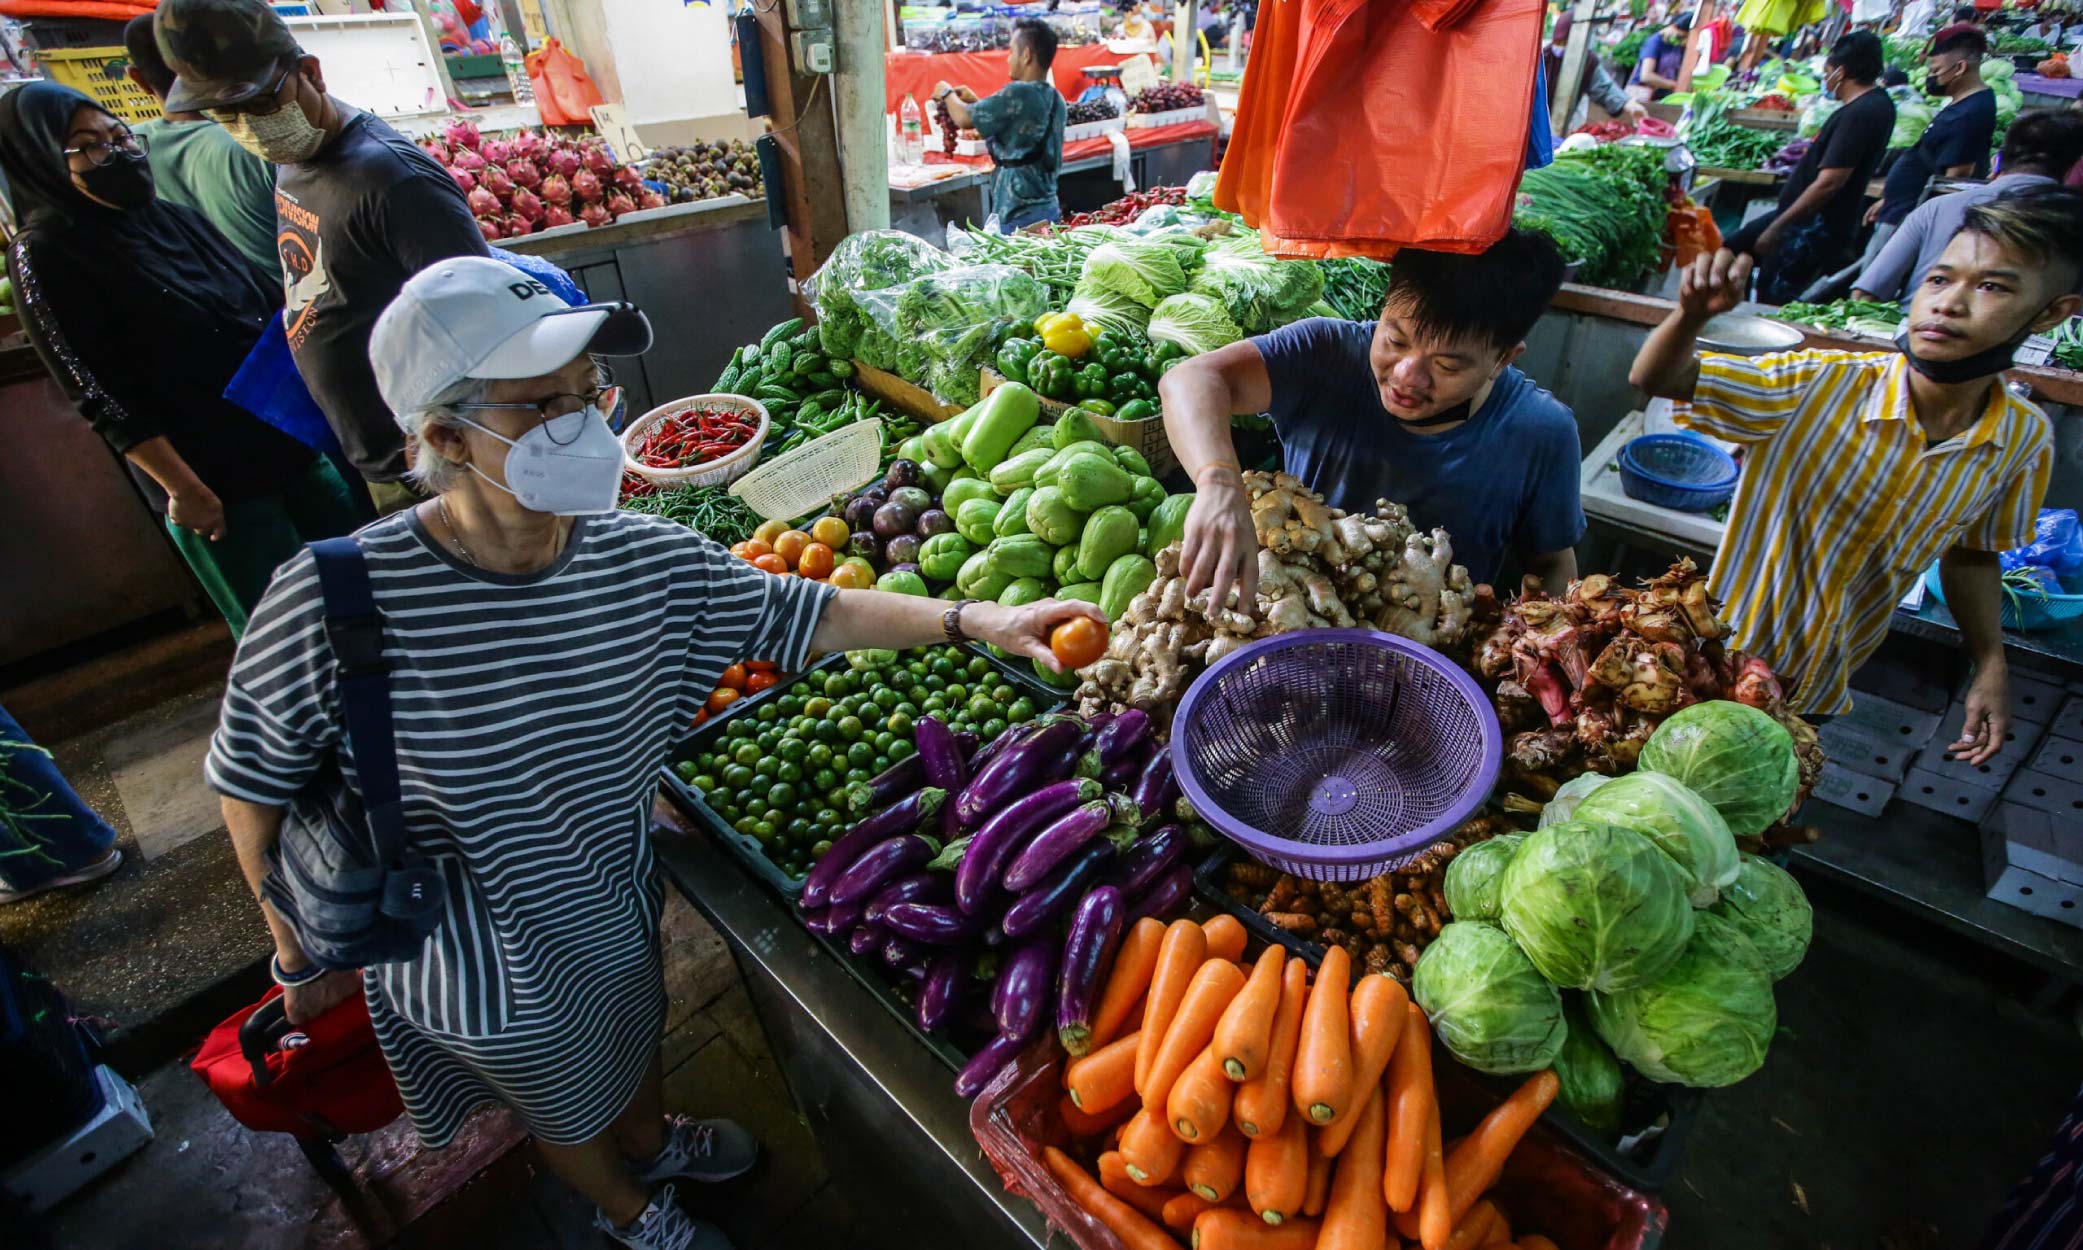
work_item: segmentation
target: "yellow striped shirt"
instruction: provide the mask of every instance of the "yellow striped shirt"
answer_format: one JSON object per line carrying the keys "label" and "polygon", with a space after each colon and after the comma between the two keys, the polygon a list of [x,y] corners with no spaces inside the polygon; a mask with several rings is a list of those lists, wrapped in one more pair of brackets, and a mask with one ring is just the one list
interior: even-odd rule
{"label": "yellow striped shirt", "polygon": [[1911,409],[1906,363],[1900,354],[1809,351],[1750,358],[1704,353],[1692,405],[1677,411],[1680,425],[1748,447],[1727,527],[1710,579],[1711,592],[1724,601],[1739,646],[1763,658],[1786,681],[1795,711],[1834,715],[1850,710],[1847,677],[1884,641],[1892,608],[1938,556],[1951,546],[1998,551],[2029,542],[2051,472],[2054,443],[2045,413],[1996,384],[1985,412],[1963,433],[1932,447]]}

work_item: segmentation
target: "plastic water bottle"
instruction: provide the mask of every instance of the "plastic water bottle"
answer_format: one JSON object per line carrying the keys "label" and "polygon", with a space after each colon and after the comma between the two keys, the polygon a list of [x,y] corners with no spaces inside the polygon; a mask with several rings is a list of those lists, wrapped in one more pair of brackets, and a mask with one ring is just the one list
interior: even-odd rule
{"label": "plastic water bottle", "polygon": [[516,40],[509,34],[502,32],[498,43],[500,60],[514,100],[518,104],[532,104],[535,98],[530,80],[526,70],[524,55]]}
{"label": "plastic water bottle", "polygon": [[901,154],[903,163],[916,165],[923,163],[924,150],[921,109],[912,95],[907,93],[900,108]]}

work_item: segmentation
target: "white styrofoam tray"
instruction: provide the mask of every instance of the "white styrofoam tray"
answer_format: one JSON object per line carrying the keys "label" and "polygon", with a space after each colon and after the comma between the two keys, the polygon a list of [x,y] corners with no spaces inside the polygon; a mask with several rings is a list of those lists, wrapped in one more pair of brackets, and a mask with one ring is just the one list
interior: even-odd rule
{"label": "white styrofoam tray", "polygon": [[1207,120],[1207,111],[1204,105],[1155,113],[1130,113],[1125,121],[1128,129],[1146,129],[1185,124]]}

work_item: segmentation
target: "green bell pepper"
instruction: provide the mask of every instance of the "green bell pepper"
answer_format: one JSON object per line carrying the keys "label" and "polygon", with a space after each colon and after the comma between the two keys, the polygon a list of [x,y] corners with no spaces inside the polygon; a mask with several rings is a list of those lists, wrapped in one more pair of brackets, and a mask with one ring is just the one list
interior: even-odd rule
{"label": "green bell pepper", "polygon": [[1105,399],[1097,398],[1082,399],[1077,406],[1088,413],[1107,416],[1113,416],[1117,413],[1115,404]]}
{"label": "green bell pepper", "polygon": [[1119,405],[1138,399],[1147,398],[1154,394],[1154,389],[1148,379],[1132,369],[1114,373],[1109,380],[1107,397]]}
{"label": "green bell pepper", "polygon": [[1124,422],[1147,420],[1159,416],[1159,409],[1150,399],[1136,398],[1121,405],[1114,414],[1117,419]]}
{"label": "green bell pepper", "polygon": [[996,365],[999,373],[1010,380],[1029,384],[1029,365],[1041,350],[1039,342],[1028,339],[1015,338],[1007,341],[999,350],[996,357]]}
{"label": "green bell pepper", "polygon": [[1106,366],[1110,373],[1117,373],[1134,367],[1141,357],[1142,352],[1138,344],[1117,332],[1101,332],[1095,343],[1092,355],[1095,361]]}
{"label": "green bell pepper", "polygon": [[1095,363],[1077,369],[1073,381],[1074,391],[1080,400],[1107,397],[1110,377],[1104,365]]}
{"label": "green bell pepper", "polygon": [[1042,349],[1036,353],[1027,364],[1028,384],[1039,393],[1052,399],[1070,399],[1074,394],[1074,381],[1076,368],[1069,359]]}

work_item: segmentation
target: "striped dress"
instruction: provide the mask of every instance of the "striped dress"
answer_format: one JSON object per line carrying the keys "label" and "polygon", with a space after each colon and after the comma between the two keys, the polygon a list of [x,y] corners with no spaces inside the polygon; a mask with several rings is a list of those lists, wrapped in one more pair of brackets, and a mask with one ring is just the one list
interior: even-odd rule
{"label": "striped dress", "polygon": [[[493,574],[452,558],[407,510],[358,531],[385,630],[403,805],[411,848],[442,872],[448,911],[417,960],[365,969],[365,990],[376,1032],[420,1137],[431,1147],[447,1143],[476,1104],[495,1099],[511,1105],[542,1141],[575,1144],[603,1132],[627,1104],[659,1041],[665,1010],[658,939],[660,892],[646,829],[656,774],[729,663],[754,658],[800,669],[829,588],[761,573],[680,524],[624,513],[578,518],[560,559],[534,575]],[[282,566],[240,643],[205,769],[219,793],[309,816],[304,789],[335,755],[352,785],[318,580],[308,550]]]}
{"label": "striped dress", "polygon": [[2043,411],[1995,384],[1983,414],[1961,434],[1932,446],[1911,409],[1907,366],[1899,352],[1806,351],[1750,358],[1703,354],[1693,402],[1676,414],[1679,425],[1746,446],[1744,464],[1710,580],[1711,593],[1723,600],[1739,646],[1765,660],[1788,684],[1798,713],[1835,715],[1849,711],[1848,677],[1885,639],[1894,605],[1949,546],[1996,552],[2029,542],[2052,469],[2055,442]]}

